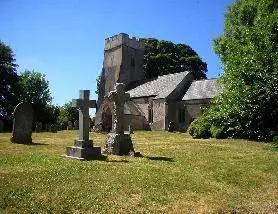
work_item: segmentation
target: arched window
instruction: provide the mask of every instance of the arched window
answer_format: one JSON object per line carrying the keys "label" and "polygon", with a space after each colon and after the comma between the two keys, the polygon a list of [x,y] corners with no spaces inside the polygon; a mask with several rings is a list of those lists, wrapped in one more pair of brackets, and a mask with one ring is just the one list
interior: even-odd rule
{"label": "arched window", "polygon": [[178,113],[179,119],[179,123],[185,123],[185,108],[184,107],[180,107]]}
{"label": "arched window", "polygon": [[153,108],[150,107],[148,110],[148,121],[149,123],[153,123]]}

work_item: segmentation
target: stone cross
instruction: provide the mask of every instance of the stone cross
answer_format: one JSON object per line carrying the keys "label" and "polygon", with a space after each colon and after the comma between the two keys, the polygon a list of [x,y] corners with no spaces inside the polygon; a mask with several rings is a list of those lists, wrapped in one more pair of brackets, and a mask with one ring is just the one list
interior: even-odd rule
{"label": "stone cross", "polygon": [[114,103],[114,108],[113,127],[113,132],[115,132],[117,134],[124,134],[124,103],[130,99],[130,97],[129,93],[125,93],[125,87],[123,83],[116,83],[115,90],[108,93],[108,99],[113,101]]}
{"label": "stone cross", "polygon": [[96,101],[94,100],[89,100],[90,90],[80,90],[80,94],[79,99],[74,99],[72,100],[73,102],[72,106],[78,108],[79,108],[79,140],[84,141],[89,141],[89,108],[96,108]]}

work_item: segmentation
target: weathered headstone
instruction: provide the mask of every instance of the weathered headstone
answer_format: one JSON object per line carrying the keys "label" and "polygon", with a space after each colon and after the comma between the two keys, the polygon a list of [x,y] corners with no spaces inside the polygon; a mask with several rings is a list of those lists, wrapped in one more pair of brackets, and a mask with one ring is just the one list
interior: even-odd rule
{"label": "weathered headstone", "polygon": [[50,129],[51,124],[45,124],[45,128],[44,131],[48,132],[52,131]]}
{"label": "weathered headstone", "polygon": [[57,128],[56,124],[50,124],[50,132],[55,133],[57,133]]}
{"label": "weathered headstone", "polygon": [[73,123],[70,121],[68,121],[67,130],[73,130]]}
{"label": "weathered headstone", "polygon": [[134,132],[131,125],[128,126],[129,130],[128,129],[129,134],[134,134]]}
{"label": "weathered headstone", "polygon": [[114,103],[113,107],[114,112],[113,119],[113,129],[111,133],[108,133],[108,135],[104,145],[104,153],[111,154],[120,155],[124,155],[135,154],[131,138],[129,134],[124,134],[124,102],[130,99],[130,95],[127,93],[125,93],[125,87],[123,83],[117,83],[115,89],[115,91],[111,91],[108,95],[108,99],[110,99]]}
{"label": "weathered headstone", "polygon": [[0,132],[3,132],[4,130],[4,124],[3,120],[0,119]]}
{"label": "weathered headstone", "polygon": [[35,128],[35,132],[41,132],[42,130],[42,122],[36,122]]}
{"label": "weathered headstone", "polygon": [[32,104],[28,103],[21,103],[16,106],[13,114],[14,118],[13,123],[13,129],[12,133],[11,142],[15,143],[30,144],[32,143],[32,139],[31,137],[32,133],[33,117],[33,111]]}
{"label": "weathered headstone", "polygon": [[59,128],[60,126],[60,131],[64,130],[64,124],[62,123],[60,123]]}
{"label": "weathered headstone", "polygon": [[74,120],[74,124],[73,127],[74,125],[74,130],[78,130],[79,126],[78,120],[76,120],[75,122]]}
{"label": "weathered headstone", "polygon": [[174,132],[175,128],[175,122],[174,121],[170,121],[169,125],[168,126],[168,132]]}
{"label": "weathered headstone", "polygon": [[99,147],[94,147],[93,144],[93,140],[89,140],[89,108],[96,108],[96,101],[94,100],[90,100],[89,97],[90,91],[88,90],[80,90],[80,95],[79,99],[74,99],[73,102],[73,107],[75,107],[79,108],[79,139],[75,139],[74,146],[70,147],[67,147],[66,156],[67,157],[74,158],[82,160],[87,159],[91,159],[95,157],[97,157],[101,155],[101,148]]}

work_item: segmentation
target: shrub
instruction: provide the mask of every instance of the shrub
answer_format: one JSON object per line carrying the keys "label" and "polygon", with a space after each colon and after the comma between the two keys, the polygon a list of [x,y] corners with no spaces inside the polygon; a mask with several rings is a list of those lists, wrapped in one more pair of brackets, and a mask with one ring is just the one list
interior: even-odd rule
{"label": "shrub", "polygon": [[226,138],[227,137],[226,134],[224,127],[213,125],[210,127],[210,132],[213,138],[220,139]]}
{"label": "shrub", "polygon": [[194,138],[207,138],[211,137],[210,129],[210,125],[208,121],[206,120],[204,116],[202,116],[192,122],[190,125],[188,130],[190,135]]}

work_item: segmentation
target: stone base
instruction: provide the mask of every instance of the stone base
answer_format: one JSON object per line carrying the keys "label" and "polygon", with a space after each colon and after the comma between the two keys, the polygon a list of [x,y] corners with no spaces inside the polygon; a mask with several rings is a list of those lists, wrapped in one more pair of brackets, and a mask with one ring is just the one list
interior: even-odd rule
{"label": "stone base", "polygon": [[132,155],[134,154],[134,150],[131,138],[129,134],[122,134],[108,133],[107,139],[106,140],[104,146],[103,152],[107,154],[122,155]]}
{"label": "stone base", "polygon": [[65,157],[70,158],[72,158],[82,160],[86,160],[93,159],[97,158],[101,156],[101,148],[99,147],[93,147],[93,141],[91,140],[87,141],[79,140],[75,140],[74,146],[68,147],[66,149],[66,153]]}
{"label": "stone base", "polygon": [[12,143],[25,144],[32,144],[32,140],[31,135],[23,134],[13,134],[11,138],[10,139]]}

